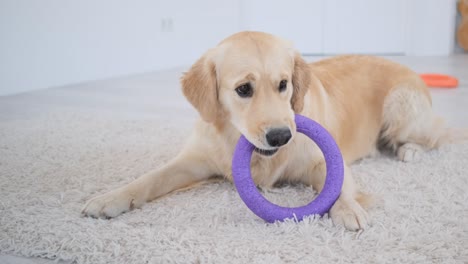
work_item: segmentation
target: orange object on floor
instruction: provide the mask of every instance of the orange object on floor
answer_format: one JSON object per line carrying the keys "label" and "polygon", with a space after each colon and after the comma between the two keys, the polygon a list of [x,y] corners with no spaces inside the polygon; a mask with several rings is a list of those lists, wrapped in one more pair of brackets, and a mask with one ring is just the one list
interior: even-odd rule
{"label": "orange object on floor", "polygon": [[426,84],[426,85],[430,87],[449,88],[456,88],[458,85],[458,79],[452,76],[447,75],[430,73],[431,74],[420,74],[420,76]]}

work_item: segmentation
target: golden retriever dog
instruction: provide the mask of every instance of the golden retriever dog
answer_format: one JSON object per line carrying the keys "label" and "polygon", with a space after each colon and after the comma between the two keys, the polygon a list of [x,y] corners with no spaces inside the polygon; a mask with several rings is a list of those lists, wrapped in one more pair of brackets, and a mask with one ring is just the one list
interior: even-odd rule
{"label": "golden retriever dog", "polygon": [[271,187],[278,181],[303,182],[320,192],[324,183],[326,169],[323,156],[319,148],[306,136],[296,133],[294,114],[298,113],[319,122],[332,134],[343,154],[345,170],[344,180],[341,195],[328,213],[336,225],[342,225],[351,230],[365,229],[370,222],[365,206],[370,198],[358,190],[348,165],[364,157],[376,154],[381,146],[394,152],[399,160],[407,162],[416,159],[422,151],[434,148],[448,140],[450,136],[441,119],[434,115],[431,108],[431,97],[425,84],[415,72],[399,64],[374,56],[340,56],[308,64],[293,47],[291,43],[269,34],[258,32],[242,32],[230,36],[214,48],[207,51],[182,77],[181,84],[185,96],[201,115],[188,142],[179,155],[163,167],[145,174],[127,185],[91,199],[84,207],[83,214],[94,217],[111,218],[171,192],[218,175],[231,180],[231,162],[236,143],[242,133],[256,147],[251,164],[252,175],[256,184],[265,187]]}

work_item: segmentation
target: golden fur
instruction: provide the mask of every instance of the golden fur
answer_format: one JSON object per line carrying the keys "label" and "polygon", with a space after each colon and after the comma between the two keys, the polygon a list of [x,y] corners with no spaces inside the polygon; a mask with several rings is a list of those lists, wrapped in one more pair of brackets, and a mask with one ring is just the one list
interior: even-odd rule
{"label": "golden fur", "polygon": [[[316,145],[303,135],[295,132],[294,113],[299,113],[320,122],[335,138],[343,154],[345,162],[345,179],[340,198],[331,209],[330,214],[335,223],[343,225],[352,230],[365,228],[370,223],[364,207],[369,201],[368,197],[357,190],[348,165],[357,160],[376,153],[379,145],[390,149],[403,161],[412,161],[422,150],[437,147],[447,134],[440,119],[433,116],[429,92],[417,74],[402,65],[377,57],[367,56],[341,56],[313,63],[308,65],[288,42],[269,34],[257,32],[241,32],[226,39],[203,55],[181,79],[183,93],[200,114],[201,118],[196,125],[186,146],[179,155],[164,167],[144,175],[128,185],[90,200],[84,208],[83,214],[96,217],[114,217],[137,206],[173,191],[216,175],[231,179],[231,162],[234,149],[241,132],[259,149],[271,149],[264,136],[270,128],[287,127],[293,132],[292,139],[271,157],[255,153],[252,162],[252,173],[255,183],[269,188],[279,181],[297,181],[312,185],[320,192],[323,185],[326,169],[322,154]],[[251,84],[254,92],[252,98],[240,98],[235,91],[236,87],[247,82]],[[278,86],[281,80],[287,80],[287,90],[279,93]]]}

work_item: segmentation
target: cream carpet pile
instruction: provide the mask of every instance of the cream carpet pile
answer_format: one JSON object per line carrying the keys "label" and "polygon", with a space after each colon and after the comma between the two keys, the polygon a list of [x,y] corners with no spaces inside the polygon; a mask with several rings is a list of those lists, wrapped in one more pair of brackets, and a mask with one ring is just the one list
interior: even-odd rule
{"label": "cream carpet pile", "polygon": [[[211,182],[167,196],[114,219],[102,220],[81,217],[80,210],[87,199],[127,183],[151,169],[159,167],[173,157],[181,147],[196,117],[196,113],[186,104],[177,87],[177,78],[144,75],[134,79],[117,80],[112,83],[102,82],[0,98],[0,254],[61,260],[67,263],[304,263],[468,263],[468,144],[449,145],[423,155],[422,160],[414,163],[403,163],[387,156],[362,160],[351,167],[363,190],[378,196],[378,204],[369,211],[373,222],[369,229],[356,233],[334,226],[330,219],[310,217],[301,222],[288,221],[281,223],[267,224],[250,212],[239,198],[232,184],[221,181]],[[315,193],[307,186],[286,186],[264,191],[269,200],[285,205],[301,205],[310,201]],[[155,88],[155,83],[164,88]]]}

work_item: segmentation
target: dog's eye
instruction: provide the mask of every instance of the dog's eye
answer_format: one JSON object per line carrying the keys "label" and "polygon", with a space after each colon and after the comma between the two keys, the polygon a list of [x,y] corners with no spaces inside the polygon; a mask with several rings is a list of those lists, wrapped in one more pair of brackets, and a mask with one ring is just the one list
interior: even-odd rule
{"label": "dog's eye", "polygon": [[282,92],[286,90],[287,88],[287,80],[282,80],[279,85],[279,91]]}
{"label": "dog's eye", "polygon": [[251,83],[246,83],[236,88],[235,90],[239,96],[243,98],[250,97],[253,95],[253,90],[250,84]]}

